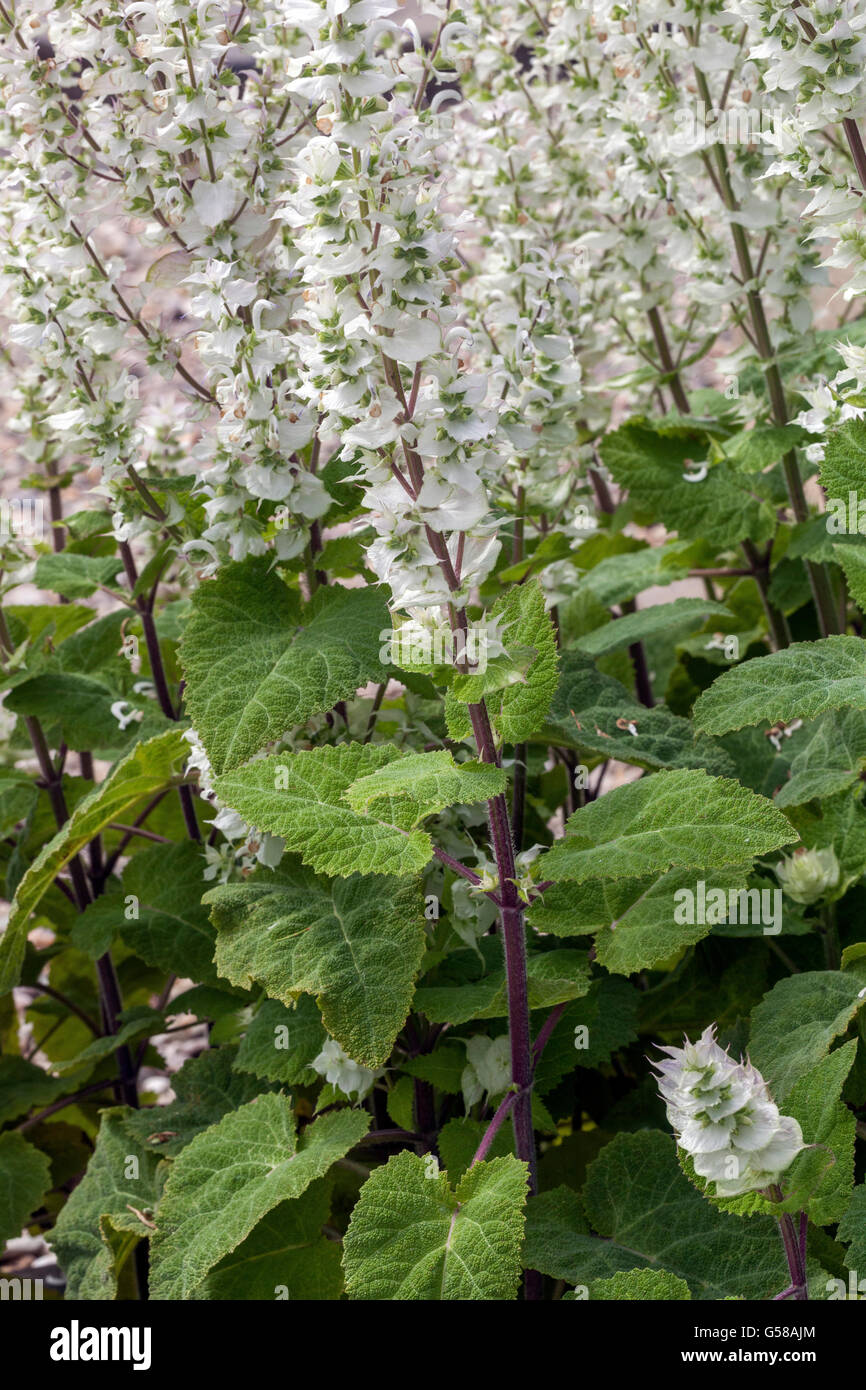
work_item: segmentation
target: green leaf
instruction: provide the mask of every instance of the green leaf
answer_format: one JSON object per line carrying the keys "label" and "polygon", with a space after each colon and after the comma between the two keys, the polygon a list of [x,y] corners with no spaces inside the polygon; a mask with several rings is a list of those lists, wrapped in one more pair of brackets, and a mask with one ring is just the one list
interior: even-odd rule
{"label": "green leaf", "polygon": [[866,642],[853,636],[833,636],[814,642],[803,642],[734,667],[717,678],[695,703],[693,714],[696,728],[712,734],[720,734],[752,724],[786,722],[799,718],[809,720],[828,711],[845,707],[866,708]]}
{"label": "green leaf", "polygon": [[782,426],[756,426],[733,437],[726,443],[725,450],[727,456],[735,461],[740,470],[746,473],[761,473],[782,459],[784,455],[807,438],[801,426],[791,424]]}
{"label": "green leaf", "polygon": [[205,895],[217,932],[216,964],[220,973],[234,984],[248,987],[254,982],[262,984],[269,995],[288,1005],[303,992],[317,996],[325,1027],[353,1059],[373,1067],[385,1061],[410,1009],[414,983],[425,949],[423,901],[416,883],[394,886],[378,878],[357,876],[329,881],[302,869],[281,868],[241,883],[218,887]]}
{"label": "green leaf", "polygon": [[856,784],[866,763],[866,721],[859,711],[831,711],[805,735],[805,743],[798,737],[793,744],[796,751],[791,763],[790,778],[779,790],[774,798],[776,806],[797,806],[813,799],[832,795]]}
{"label": "green leaf", "polygon": [[[674,1141],[658,1131],[644,1130],[633,1134],[619,1133],[590,1165],[581,1200],[566,1187],[542,1194],[529,1203],[524,1265],[576,1285],[591,1286],[594,1280],[657,1266],[687,1283],[694,1299],[715,1300],[733,1296],[766,1300],[787,1286],[789,1277],[776,1226],[770,1218],[757,1216],[747,1223],[715,1209],[689,1182],[678,1166]],[[586,1218],[597,1235],[589,1235]]]}
{"label": "green leaf", "polygon": [[24,1139],[23,1135],[15,1131],[0,1133],[0,1250],[7,1240],[18,1237],[34,1211],[40,1207],[50,1184],[50,1167],[48,1157]]}
{"label": "green leaf", "polygon": [[147,1238],[152,1230],[137,1213],[151,1220],[159,1198],[164,1171],[159,1153],[151,1152],[136,1142],[124,1126],[125,1109],[116,1108],[103,1111],[95,1149],[82,1180],[75,1188],[60,1213],[49,1239],[67,1279],[66,1296],[71,1299],[114,1300],[119,1272],[139,1240]]}
{"label": "green leaf", "polygon": [[376,588],[348,589],[336,586],[321,590],[305,610],[272,568],[271,557],[256,557],[225,567],[216,578],[200,586],[193,600],[193,612],[182,640],[181,656],[186,676],[185,701],[193,723],[217,774],[235,768],[291,729],[355,693],[357,687],[385,672],[379,658],[380,632],[390,627],[387,604]]}
{"label": "green leaf", "polygon": [[466,1054],[465,1047],[458,1043],[445,1042],[434,1048],[432,1052],[420,1055],[406,1062],[403,1069],[409,1076],[426,1081],[446,1094],[457,1095],[461,1092],[462,1077],[466,1064]]}
{"label": "green leaf", "polygon": [[58,646],[79,628],[93,621],[93,610],[87,606],[69,603],[64,605],[48,604],[24,604],[3,606],[15,645],[26,641],[47,643],[50,639],[52,646]]}
{"label": "green leaf", "polygon": [[805,1143],[821,1147],[799,1154],[783,1180],[783,1190],[793,1195],[799,1209],[805,1210],[816,1226],[825,1226],[838,1222],[846,1212],[854,1179],[855,1115],[841,1100],[842,1089],[855,1059],[858,1043],[856,1039],[831,1052],[796,1082],[785,1101],[784,1113],[792,1116],[800,1123]]}
{"label": "green leaf", "polygon": [[780,980],[753,1011],[749,1051],[750,1058],[769,1084],[772,1096],[780,1106],[799,1079],[814,1068],[829,1051],[835,1039],[845,1033],[864,1001],[860,997],[860,982],[855,975],[838,971],[807,971]]}
{"label": "green leaf", "polygon": [[576,646],[578,650],[595,657],[632,645],[647,638],[679,627],[692,619],[693,628],[697,628],[711,615],[730,617],[731,613],[723,604],[709,599],[681,597],[669,602],[640,609],[608,623],[577,639]]}
{"label": "green leaf", "polygon": [[698,767],[714,775],[733,776],[736,770],[733,760],[721,745],[703,735],[697,737],[689,720],[676,716],[662,704],[649,709],[638,703],[619,681],[600,673],[592,659],[577,652],[566,652],[562,659],[562,676],[548,719],[541,732],[546,741],[555,742],[557,732],[566,745],[650,770]]}
{"label": "green leaf", "polygon": [[[111,705],[120,698],[119,692],[108,688],[102,681],[83,674],[51,669],[21,684],[7,696],[5,703],[10,712],[39,719],[48,731],[58,730],[60,738],[73,750],[120,747],[129,736],[122,733],[117,720],[111,712]],[[134,698],[126,702],[129,707],[145,710],[148,702]]]}
{"label": "green leaf", "polygon": [[350,1298],[372,1301],[514,1300],[520,1275],[520,1252],[527,1187],[527,1166],[510,1156],[476,1164],[452,1191],[448,1178],[418,1156],[404,1151],[373,1172],[362,1189],[343,1242],[346,1285]]}
{"label": "green leaf", "polygon": [[724,549],[747,537],[760,544],[774,533],[776,522],[774,510],[762,494],[763,478],[753,477],[749,488],[735,465],[725,461],[714,464],[701,481],[687,481],[683,474],[695,471],[688,466],[706,461],[711,444],[704,432],[684,428],[659,432],[643,421],[629,421],[602,439],[599,454],[617,482],[626,487],[640,517],[654,524],[664,517],[667,530],[687,539],[703,540],[710,546]]}
{"label": "green leaf", "polygon": [[179,730],[173,729],[134,747],[115,767],[104,781],[78,803],[65,825],[42,849],[19,883],[4,935],[0,940],[0,993],[12,987],[18,982],[23,961],[29,918],[58,873],[87,843],[113,820],[121,820],[129,808],[169,786],[178,774],[189,749]]}
{"label": "green leaf", "polygon": [[614,1301],[686,1301],[692,1298],[691,1290],[686,1282],[668,1271],[645,1268],[620,1272],[607,1279],[594,1280],[588,1290],[591,1301],[605,1300]]}
{"label": "green leaf", "polygon": [[544,592],[535,580],[512,588],[494,604],[489,617],[500,619],[500,628],[506,648],[530,648],[536,653],[524,676],[515,671],[513,680],[501,687],[481,674],[473,676],[459,676],[453,681],[446,700],[446,716],[452,737],[465,738],[470,730],[468,713],[459,707],[486,699],[488,711],[497,740],[512,743],[525,740],[538,728],[546,716],[557,685],[558,660],[555,629],[546,608]]}
{"label": "green leaf", "polygon": [[16,1118],[33,1108],[46,1106],[64,1092],[67,1084],[49,1074],[42,1068],[19,1056],[11,1055],[0,1055],[0,1125]]}
{"label": "green leaf", "polygon": [[866,1267],[866,1185],[861,1184],[853,1191],[850,1202],[844,1215],[839,1223],[837,1235],[839,1240],[850,1243],[850,1247],[846,1258],[846,1266],[860,1275]]}
{"label": "green leaf", "polygon": [[[687,543],[675,541],[659,546],[646,545],[633,552],[606,556],[583,574],[580,583],[581,592],[590,594],[605,608],[631,600],[649,588],[667,585],[687,577],[690,563]],[[578,564],[584,564],[584,546],[574,556]]]}
{"label": "green leaf", "polygon": [[285,1202],[266,1215],[237,1249],[220,1261],[194,1293],[193,1298],[225,1301],[242,1300],[266,1300],[334,1301],[339,1299],[343,1288],[340,1243],[323,1238],[321,1229],[328,1219],[330,1202],[329,1183],[323,1179],[315,1182],[298,1198]]}
{"label": "green leaf", "polygon": [[[504,967],[493,971],[476,983],[421,987],[415,993],[414,1010],[425,1014],[431,1022],[461,1024],[473,1020],[506,1017],[508,1013],[508,999],[505,972]],[[529,1003],[531,1009],[549,1008],[584,995],[589,987],[589,966],[586,953],[572,950],[557,950],[529,955],[527,967]]]}
{"label": "green leaf", "polygon": [[292,1009],[275,1000],[266,1000],[253,1018],[239,1047],[235,1065],[238,1070],[278,1082],[307,1086],[315,1084],[321,1077],[309,1065],[321,1051],[327,1036],[317,1004],[309,995],[300,995]]}
{"label": "green leaf", "polygon": [[[484,1137],[488,1126],[485,1122],[462,1116],[448,1121],[439,1132],[437,1147],[451,1184],[455,1185],[467,1172]],[[514,1138],[512,1125],[510,1119],[499,1127],[487,1154],[487,1160],[514,1155]]]}
{"label": "green leaf", "polygon": [[284,837],[287,849],[299,853],[304,863],[325,874],[347,877],[354,873],[400,875],[417,873],[432,857],[432,841],[424,831],[411,828],[412,810],[405,824],[406,806],[396,808],[399,819],[360,815],[348,805],[344,795],[353,783],[400,757],[399,750],[388,744],[345,744],[261,759],[217,778],[214,784],[219,798],[257,828]]}
{"label": "green leaf", "polygon": [[[206,862],[200,845],[184,841],[174,844],[153,846],[138,852],[124,870],[122,890],[97,898],[79,918],[73,931],[73,941],[95,959],[107,949],[116,933],[147,963],[176,975],[214,984],[219,980],[212,962],[216,940],[207,909],[202,903]],[[132,904],[127,901],[131,895],[138,901]]]}
{"label": "green leaf", "polygon": [[176,1098],[170,1105],[125,1112],[123,1127],[135,1142],[165,1158],[174,1158],[194,1137],[258,1095],[276,1088],[236,1069],[238,1050],[232,1046],[214,1047],[187,1061],[172,1077],[172,1088]]}
{"label": "green leaf", "polygon": [[553,1032],[537,1067],[535,1075],[535,1090],[542,1095],[553,1088],[561,1078],[576,1067],[597,1068],[610,1061],[613,1054],[636,1039],[639,993],[631,983],[619,977],[604,975],[593,981],[587,994],[567,1007]]}
{"label": "green leaf", "polygon": [[138,917],[129,919],[122,911],[119,924],[124,941],[146,962],[163,970],[204,983],[215,983],[218,977],[213,964],[215,937],[207,909],[202,903],[206,862],[199,845],[186,841],[168,846],[157,845],[137,853],[124,871],[122,898],[133,895],[138,899]]}
{"label": "green leaf", "polygon": [[861,610],[866,612],[866,555],[861,543],[860,547],[844,543],[833,544],[833,557],[843,569],[851,597]]}
{"label": "green leaf", "polygon": [[860,879],[866,870],[866,810],[862,799],[863,789],[858,782],[850,791],[827,796],[820,802],[794,808],[788,813],[805,846],[810,849],[835,848],[840,869],[839,883],[832,889],[827,889],[827,900],[832,901],[842,896],[852,883]]}
{"label": "green leaf", "polygon": [[112,586],[116,574],[123,567],[120,556],[94,557],[67,551],[42,555],[37,559],[34,579],[38,587],[52,591],[68,599],[89,597],[101,586]]}
{"label": "green leaf", "polygon": [[241,1245],[265,1216],[281,1203],[299,1196],[363,1137],[369,1127],[370,1115],[356,1110],[333,1111],[320,1117],[297,1138],[291,1101],[274,1094],[264,1094],[226,1116],[187,1144],[172,1166],[157,1213],[157,1227],[151,1242],[151,1297],[159,1300],[188,1298],[220,1261]]}
{"label": "green leaf", "polygon": [[706,869],[742,863],[799,838],[788,821],[771,803],[732,780],[711,777],[700,770],[661,772],[632,784],[620,786],[578,810],[567,821],[565,838],[555,843],[542,860],[544,877],[577,880],[641,877],[676,866]]}
{"label": "green leaf", "polygon": [[411,1077],[403,1075],[397,1079],[387,1092],[386,1105],[388,1115],[396,1127],[411,1132],[414,1126],[415,1106],[415,1087]]}
{"label": "green leaf", "polygon": [[26,821],[34,810],[38,799],[38,790],[32,778],[23,773],[12,770],[0,779],[0,838],[12,836],[20,822]]}
{"label": "green leaf", "polygon": [[[537,929],[559,935],[579,935],[596,931],[596,960],[608,970],[625,976],[652,967],[707,936],[715,925],[711,902],[702,912],[699,903],[715,890],[723,892],[726,904],[730,902],[730,893],[746,889],[748,866],[729,866],[701,871],[702,891],[693,868],[675,868],[660,876],[611,882],[592,880],[578,884],[567,881],[548,889],[539,905],[530,911],[529,920]],[[677,897],[688,891],[690,898]]]}
{"label": "green leaf", "polygon": [[139,1039],[164,1031],[164,1015],[146,1005],[137,1005],[130,1008],[120,1015],[120,1025],[116,1033],[97,1038],[74,1057],[54,1063],[55,1070],[61,1073],[76,1071],[82,1067],[89,1066],[112,1054],[118,1047]]}
{"label": "green leaf", "polygon": [[112,511],[105,509],[87,508],[66,514],[63,518],[63,526],[68,529],[75,540],[84,540],[96,535],[111,533],[113,528]]}
{"label": "green leaf", "polygon": [[456,764],[447,749],[404,756],[353,782],[345,794],[345,800],[360,815],[371,815],[402,827],[412,828],[426,817],[455,804],[466,805],[488,800],[506,789],[506,776],[502,769],[490,764],[471,762]]}
{"label": "green leaf", "polygon": [[861,420],[851,419],[830,432],[820,470],[821,483],[829,499],[842,499],[847,505],[850,491],[861,496],[866,495],[866,427]]}

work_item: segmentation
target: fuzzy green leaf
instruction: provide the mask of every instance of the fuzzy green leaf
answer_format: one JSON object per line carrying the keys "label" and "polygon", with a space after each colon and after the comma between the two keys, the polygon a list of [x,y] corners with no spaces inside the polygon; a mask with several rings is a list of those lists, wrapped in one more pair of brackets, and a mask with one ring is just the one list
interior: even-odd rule
{"label": "fuzzy green leaf", "polygon": [[452,738],[465,738],[470,730],[468,713],[460,707],[486,699],[493,730],[499,741],[518,742],[526,739],[537,730],[547,715],[557,685],[558,660],[555,630],[546,608],[543,590],[535,580],[511,589],[493,605],[490,616],[499,618],[505,648],[531,648],[535,654],[525,674],[515,670],[513,681],[503,685],[482,675],[455,678],[446,698],[446,714]]}
{"label": "fuzzy green leaf", "polygon": [[731,613],[723,604],[709,599],[681,597],[669,602],[640,609],[606,624],[577,639],[576,648],[594,658],[679,627],[691,619],[693,631],[712,615],[730,617]]}
{"label": "fuzzy green leaf", "polygon": [[555,843],[543,858],[543,875],[548,878],[577,880],[645,877],[677,866],[707,869],[742,863],[799,838],[787,820],[770,802],[732,780],[711,777],[702,771],[685,769],[655,774],[636,783],[621,786],[576,811],[567,821],[565,838]]}
{"label": "fuzzy green leaf", "polygon": [[[624,975],[651,968],[708,935],[715,925],[711,904],[701,913],[698,897],[699,889],[694,868],[677,867],[657,877],[613,881],[591,880],[578,884],[568,881],[554,885],[530,911],[529,920],[537,929],[559,935],[579,935],[596,931],[596,958],[607,970]],[[699,874],[705,896],[719,889],[730,903],[730,893],[746,889],[748,867],[731,865],[721,869],[707,869]],[[686,890],[692,898],[677,897]]]}
{"label": "fuzzy green leaf", "polygon": [[851,1244],[845,1261],[848,1268],[860,1274],[866,1267],[866,1185],[860,1184],[852,1193],[850,1202],[838,1228],[838,1239]]}
{"label": "fuzzy green leaf", "polygon": [[225,1116],[221,1121],[192,1140],[173,1163],[157,1213],[157,1227],[151,1242],[151,1297],[159,1300],[188,1298],[220,1261],[241,1245],[265,1216],[281,1203],[299,1196],[364,1136],[369,1126],[370,1115],[356,1110],[338,1110],[319,1117],[297,1140],[292,1103],[282,1096],[266,1093]]}
{"label": "fuzzy green leaf", "polygon": [[734,761],[721,745],[704,735],[697,736],[689,720],[675,715],[662,704],[649,709],[638,703],[619,681],[600,673],[592,659],[577,652],[566,652],[562,659],[562,676],[548,720],[540,733],[554,743],[556,732],[570,747],[651,770],[698,767],[714,775],[735,776]]}
{"label": "fuzzy green leaf", "polygon": [[237,1070],[282,1083],[304,1085],[313,1085],[321,1078],[309,1065],[321,1051],[327,1036],[317,1004],[310,995],[300,995],[292,1009],[273,999],[266,1000],[253,1018],[239,1047],[235,1066]]}
{"label": "fuzzy green leaf", "polygon": [[510,1156],[476,1164],[452,1191],[446,1174],[432,1171],[422,1157],[403,1151],[370,1175],[354,1208],[344,1243],[344,1266],[349,1297],[362,1300],[501,1301],[516,1298],[520,1269],[520,1249],[524,1220],[523,1210],[527,1194],[526,1165]]}
{"label": "fuzzy green leaf", "polygon": [[681,538],[703,540],[710,546],[726,548],[747,537],[758,543],[772,536],[775,526],[775,516],[770,502],[759,495],[763,480],[753,475],[747,488],[735,465],[724,460],[710,467],[704,479],[690,481],[683,475],[695,473],[691,466],[705,462],[711,442],[702,432],[689,428],[656,430],[643,421],[629,421],[603,438],[600,448],[601,458],[617,482],[627,487],[640,517],[654,523],[663,517],[669,532],[676,531]]}
{"label": "fuzzy green leaf", "polygon": [[300,1197],[282,1204],[266,1215],[237,1249],[220,1261],[194,1293],[192,1298],[224,1301],[249,1300],[335,1301],[339,1299],[343,1288],[340,1244],[323,1237],[321,1227],[329,1220],[329,1183],[322,1179],[313,1183]]}
{"label": "fuzzy green leaf", "polygon": [[[619,1133],[590,1165],[582,1201],[566,1188],[542,1194],[529,1205],[524,1265],[576,1285],[591,1286],[591,1281],[644,1268],[660,1267],[687,1283],[695,1300],[714,1300],[734,1296],[756,1299],[770,1298],[790,1281],[775,1223],[768,1217],[756,1217],[748,1223],[713,1208],[680,1172],[673,1139],[657,1131],[645,1130],[633,1134]],[[583,1211],[597,1235],[588,1234]]]}
{"label": "fuzzy green leaf", "polygon": [[851,419],[830,432],[820,470],[821,482],[829,498],[842,499],[847,506],[850,491],[863,497],[866,493],[866,427],[862,420]]}
{"label": "fuzzy green leaf", "polygon": [[[424,986],[416,991],[414,1005],[417,1011],[425,1014],[432,1022],[460,1024],[473,1020],[506,1017],[508,1013],[508,998],[505,971],[502,967],[494,970],[476,983],[453,985]],[[530,1009],[548,1008],[582,996],[587,992],[590,983],[588,959],[585,952],[565,950],[531,954],[528,959],[527,972]]]}
{"label": "fuzzy green leaf", "polygon": [[87,843],[113,820],[122,820],[128,808],[168,787],[179,772],[189,748],[180,731],[173,729],[134,747],[132,751],[116,765],[108,777],[77,805],[65,825],[44,847],[29,868],[18,886],[5,932],[0,941],[0,993],[17,984],[23,962],[29,918],[58,873]]}
{"label": "fuzzy green leaf", "polygon": [[14,1055],[1,1055],[0,1060],[0,1125],[15,1118],[36,1106],[47,1106],[67,1089],[67,1084],[22,1057]]}
{"label": "fuzzy green leaf", "polygon": [[415,980],[425,949],[423,901],[415,883],[394,886],[378,878],[357,876],[329,881],[303,869],[279,869],[240,883],[213,888],[206,896],[217,931],[217,969],[235,985],[262,984],[269,995],[287,1005],[304,992],[317,996],[326,1028],[355,1060],[376,1067],[386,1059],[410,1008]]}
{"label": "fuzzy green leaf", "polygon": [[184,700],[216,773],[237,767],[269,743],[315,714],[326,712],[372,677],[381,677],[384,670],[379,657],[380,633],[390,626],[386,602],[376,588],[347,589],[337,586],[321,590],[305,610],[272,568],[269,557],[255,557],[227,567],[197,590],[180,650],[187,680]]}
{"label": "fuzzy green leaf", "polygon": [[608,1279],[594,1280],[589,1288],[589,1296],[592,1301],[606,1300],[611,1301],[687,1301],[693,1298],[689,1286],[684,1280],[667,1271],[644,1268],[615,1274]]}
{"label": "fuzzy green leaf", "polygon": [[[127,1111],[118,1107],[103,1112],[95,1149],[85,1174],[65,1204],[49,1237],[67,1279],[67,1296],[72,1299],[114,1300],[120,1269],[138,1242],[148,1237],[152,1230],[138,1213],[150,1220],[159,1198],[164,1171],[160,1153],[136,1142],[124,1126]],[[150,1124],[158,1127],[151,1111]]]}
{"label": "fuzzy green leaf", "polygon": [[40,588],[52,591],[68,599],[82,598],[92,595],[99,587],[112,585],[115,576],[122,567],[122,559],[118,556],[89,556],[68,551],[58,553],[44,554],[37,559],[35,571],[35,582]]}
{"label": "fuzzy green leaf", "polygon": [[790,770],[790,778],[779,790],[774,798],[776,806],[797,806],[813,799],[832,795],[856,784],[866,763],[866,720],[858,710],[831,711],[805,735],[791,740],[795,751]]}
{"label": "fuzzy green leaf", "polygon": [[506,778],[503,770],[491,764],[472,762],[456,764],[447,749],[404,756],[357,780],[346,790],[345,799],[354,811],[362,815],[371,815],[410,829],[426,817],[455,804],[471,804],[489,799],[505,790]]}
{"label": "fuzzy green leaf", "polygon": [[40,1207],[50,1184],[50,1167],[48,1157],[28,1142],[16,1131],[0,1133],[0,1250],[8,1239],[18,1237],[34,1211]]}
{"label": "fuzzy green leaf", "polygon": [[753,1011],[749,1052],[752,1061],[767,1081],[774,1099],[780,1105],[801,1077],[811,1071],[829,1051],[835,1039],[845,1033],[864,1001],[860,996],[861,983],[854,974],[838,971],[809,971],[781,979]]}
{"label": "fuzzy green leaf", "polygon": [[833,557],[841,566],[844,572],[850,594],[854,601],[862,611],[866,613],[866,554],[861,543],[858,547],[849,543],[837,543],[833,545]]}
{"label": "fuzzy green leaf", "polygon": [[189,1060],[172,1077],[172,1086],[176,1099],[166,1106],[125,1112],[122,1119],[123,1129],[138,1143],[161,1157],[174,1158],[194,1137],[261,1093],[274,1090],[275,1086],[243,1073],[237,1066],[238,1050],[230,1045],[211,1049]]}
{"label": "fuzzy green leaf", "polygon": [[[149,847],[136,854],[124,870],[122,889],[95,900],[76,924],[75,935],[84,950],[88,939],[93,943],[91,953],[97,956],[108,947],[112,936],[118,933],[142,960],[163,970],[204,983],[216,984],[218,977],[213,965],[215,937],[206,907],[200,902],[206,885],[202,877],[206,863],[200,846],[189,842]],[[126,903],[130,894],[138,900],[136,904]]]}
{"label": "fuzzy green leaf", "polygon": [[866,641],[854,636],[832,636],[815,642],[803,642],[734,667],[717,678],[695,703],[693,714],[696,728],[711,734],[720,734],[749,725],[814,718],[828,711],[849,706],[859,709],[866,708]]}
{"label": "fuzzy green leaf", "polygon": [[349,806],[344,795],[353,783],[400,757],[399,751],[389,744],[343,744],[265,758],[216,778],[214,787],[222,800],[260,830],[283,836],[288,850],[300,853],[304,863],[322,873],[347,877],[354,873],[400,875],[419,872],[432,856],[432,840],[423,830],[411,828],[412,812],[410,803],[394,807],[399,819],[391,822],[386,815],[360,815]]}

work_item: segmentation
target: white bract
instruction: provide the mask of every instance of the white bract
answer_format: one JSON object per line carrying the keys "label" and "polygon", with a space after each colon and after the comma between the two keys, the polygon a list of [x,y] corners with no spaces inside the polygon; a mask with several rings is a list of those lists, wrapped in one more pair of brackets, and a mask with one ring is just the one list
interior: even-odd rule
{"label": "white bract", "polygon": [[336,1040],[329,1038],[325,1043],[321,1051],[311,1062],[311,1067],[329,1083],[345,1094],[361,1100],[368,1094],[380,1072],[375,1072],[350,1058]]}
{"label": "white bract", "polygon": [[747,1061],[736,1062],[715,1041],[715,1025],[710,1025],[695,1044],[686,1039],[682,1048],[664,1046],[660,1050],[668,1055],[663,1061],[654,1064],[658,1073],[659,1091],[666,1104],[667,1116],[681,1149],[691,1156],[696,1174],[714,1183],[716,1195],[729,1197],[774,1186],[805,1146],[799,1123],[792,1117],[781,1115],[761,1074]]}

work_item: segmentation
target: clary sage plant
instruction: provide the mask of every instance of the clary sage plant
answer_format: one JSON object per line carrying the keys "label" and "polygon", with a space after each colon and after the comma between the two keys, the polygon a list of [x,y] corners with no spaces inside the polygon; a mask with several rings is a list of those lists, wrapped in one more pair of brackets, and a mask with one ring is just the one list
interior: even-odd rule
{"label": "clary sage plant", "polygon": [[866,941],[862,940],[866,851],[866,313],[866,15],[856,2],[548,0],[398,5],[395,0],[0,0],[0,181],[4,475],[0,505],[0,820],[8,914],[0,943],[0,1236],[55,1260],[54,1287],[69,1299],[254,1300],[826,1299],[866,1268]]}

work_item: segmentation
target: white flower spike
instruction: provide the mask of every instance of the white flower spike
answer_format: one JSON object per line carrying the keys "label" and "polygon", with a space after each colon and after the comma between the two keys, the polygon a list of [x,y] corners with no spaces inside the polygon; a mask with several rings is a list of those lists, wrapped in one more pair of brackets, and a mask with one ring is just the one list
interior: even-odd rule
{"label": "white flower spike", "polygon": [[805,1145],[799,1123],[792,1117],[781,1115],[761,1074],[746,1060],[736,1061],[715,1042],[715,1025],[708,1026],[695,1044],[685,1039],[683,1048],[661,1047],[667,1058],[654,1064],[658,1073],[659,1091],[666,1104],[667,1117],[675,1133],[679,1147],[692,1157],[696,1174],[714,1183],[716,1196],[730,1197],[762,1190],[776,1183]]}

